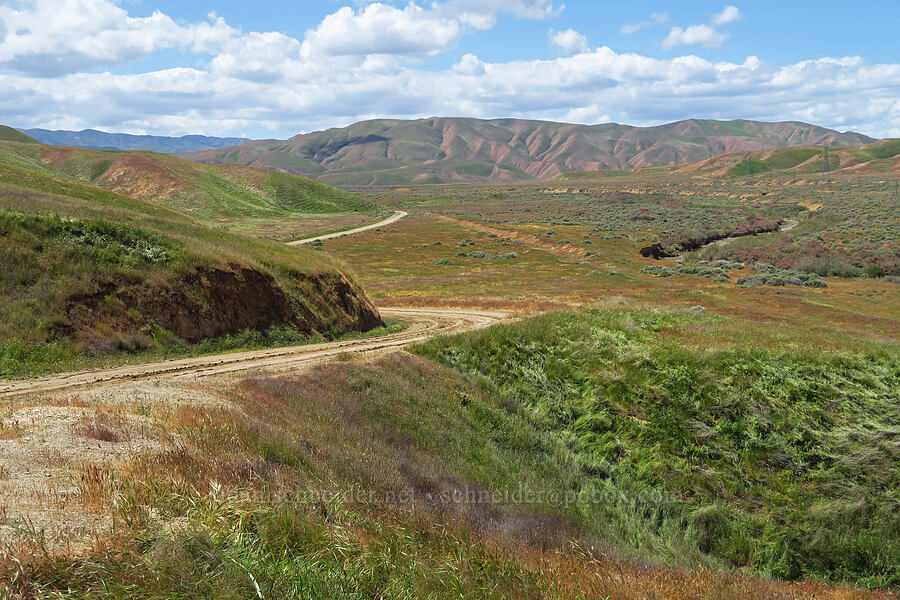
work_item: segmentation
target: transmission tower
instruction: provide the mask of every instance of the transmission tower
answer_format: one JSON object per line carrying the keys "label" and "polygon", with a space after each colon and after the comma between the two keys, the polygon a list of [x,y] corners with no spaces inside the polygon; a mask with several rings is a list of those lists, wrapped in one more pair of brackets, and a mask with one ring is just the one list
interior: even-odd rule
{"label": "transmission tower", "polygon": [[753,172],[752,171],[752,161],[751,156],[748,152],[747,159],[747,174],[748,176],[752,176]]}
{"label": "transmission tower", "polygon": [[824,183],[827,177],[826,173],[828,172],[828,155],[829,143],[825,141],[824,146],[824,157],[823,162],[822,179]]}

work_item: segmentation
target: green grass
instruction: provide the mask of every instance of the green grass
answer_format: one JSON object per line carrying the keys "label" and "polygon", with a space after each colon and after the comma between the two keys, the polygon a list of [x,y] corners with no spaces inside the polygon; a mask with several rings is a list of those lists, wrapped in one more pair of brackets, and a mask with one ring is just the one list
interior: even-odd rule
{"label": "green grass", "polygon": [[7,126],[0,125],[0,141],[10,141],[24,143],[30,143],[37,144],[38,142],[26,134]]}
{"label": "green grass", "polygon": [[860,162],[868,160],[883,160],[897,157],[900,153],[900,139],[887,139],[863,148],[852,150],[853,155],[860,160]]}
{"label": "green grass", "polygon": [[[752,174],[756,175],[790,169],[809,160],[813,157],[824,154],[821,148],[789,148],[776,151],[772,156],[766,159],[751,158],[752,168]],[[730,177],[748,176],[747,160],[743,160],[729,171]],[[829,157],[829,162],[833,168],[837,168],[838,157]]]}
{"label": "green grass", "polygon": [[[814,577],[854,581],[871,586],[900,584],[900,525],[894,513],[900,481],[896,446],[900,437],[900,360],[896,347],[860,353],[766,350],[731,339],[696,347],[669,340],[662,334],[674,327],[715,331],[715,319],[648,310],[593,311],[546,315],[522,323],[425,343],[418,351],[479,381],[506,411],[528,424],[526,430],[549,433],[571,458],[573,469],[566,476],[578,497],[630,498],[638,515],[618,507],[579,506],[584,522],[625,531],[601,533],[646,554],[661,556],[675,548],[686,557],[698,552],[728,564],[783,578]],[[534,451],[535,439],[503,440],[524,454]]]}

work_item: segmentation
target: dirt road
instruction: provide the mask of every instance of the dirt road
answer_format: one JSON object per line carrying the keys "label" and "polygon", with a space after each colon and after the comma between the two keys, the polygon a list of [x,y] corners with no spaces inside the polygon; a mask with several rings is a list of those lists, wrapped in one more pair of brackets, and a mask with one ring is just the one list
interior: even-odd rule
{"label": "dirt road", "polygon": [[30,394],[48,393],[97,387],[101,385],[125,381],[152,378],[171,379],[196,378],[255,370],[278,371],[292,370],[302,366],[326,361],[344,353],[372,355],[400,348],[440,334],[454,333],[482,328],[509,318],[505,312],[445,309],[383,308],[379,310],[383,316],[404,321],[409,325],[404,331],[376,337],[192,358],[170,360],[134,365],[59,374],[35,379],[0,382],[0,398],[8,398]]}
{"label": "dirt road", "polygon": [[368,225],[351,229],[299,240],[288,242],[287,245],[299,245],[311,243],[315,241],[331,239],[343,236],[357,233],[389,225],[407,216],[407,212],[397,210],[391,217],[373,224]]}

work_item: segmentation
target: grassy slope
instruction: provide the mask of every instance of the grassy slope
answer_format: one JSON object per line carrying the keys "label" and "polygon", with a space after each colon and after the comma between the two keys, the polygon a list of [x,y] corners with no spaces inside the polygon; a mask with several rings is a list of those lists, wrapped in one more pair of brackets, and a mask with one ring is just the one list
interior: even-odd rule
{"label": "grassy slope", "polygon": [[[297,303],[306,307],[325,327],[347,325],[332,291],[312,284],[320,277],[340,277],[342,265],[322,254],[212,230],[179,213],[163,207],[48,175],[0,165],[0,257],[3,263],[0,293],[4,310],[0,319],[0,363],[4,375],[22,375],[69,368],[84,358],[65,331],[77,317],[71,306],[74,299],[98,294],[106,286],[168,285],[191,277],[200,268],[215,266],[229,269],[246,266],[269,276]],[[92,334],[110,340],[114,347],[121,334],[135,328],[112,295],[108,306],[92,307],[83,318]],[[154,330],[140,346],[164,347],[173,340],[163,332]],[[96,322],[109,321],[97,331]]]}
{"label": "grassy slope", "polygon": [[[605,498],[616,492],[643,498],[645,517],[650,551],[665,551],[674,540],[726,562],[780,577],[812,576],[893,585],[900,583],[900,523],[895,516],[900,480],[896,451],[900,433],[900,412],[895,404],[900,391],[900,356],[896,347],[874,347],[861,352],[811,352],[800,350],[762,350],[744,341],[714,338],[696,346],[668,339],[666,332],[689,325],[692,318],[644,311],[594,312],[548,315],[525,323],[429,343],[422,352],[475,378],[538,431],[552,432],[578,464],[576,490],[589,497],[599,489]],[[695,319],[697,324],[715,335],[713,319]]]}
{"label": "grassy slope", "polygon": [[219,408],[158,409],[153,418],[189,441],[172,450],[132,461],[118,477],[95,484],[122,522],[120,550],[72,562],[40,563],[19,579],[43,592],[69,589],[73,597],[254,597],[256,584],[264,597],[695,598],[863,597],[851,591],[640,566],[621,557],[685,567],[736,565],[759,573],[792,577],[831,577],[872,585],[897,584],[900,545],[896,517],[898,414],[890,402],[900,386],[896,349],[849,348],[818,354],[761,350],[727,319],[642,308],[622,307],[546,315],[516,324],[429,342],[417,350],[434,361],[398,354],[371,364],[333,364],[297,376],[252,378],[238,385]]}
{"label": "grassy slope", "polygon": [[[900,149],[900,140],[889,139],[862,146],[851,148],[834,148],[829,151],[828,162],[828,171],[833,174],[841,171],[850,172],[875,173],[896,171],[896,164]],[[757,175],[769,173],[795,173],[816,174],[822,172],[824,165],[824,150],[820,147],[782,149],[772,152],[754,152],[752,159],[752,174]],[[739,177],[748,175],[746,159],[727,170],[727,176]]]}
{"label": "grassy slope", "polygon": [[[558,181],[585,182],[623,176],[646,181],[657,178],[690,176],[694,175],[719,178],[733,178],[766,175],[810,175],[819,174],[823,171],[824,152],[821,146],[811,147],[795,147],[723,154],[708,160],[663,167],[648,167],[627,171],[573,171],[561,174],[554,179]],[[852,147],[833,147],[829,150],[828,171],[833,177],[842,174],[886,174],[897,173],[900,168],[900,139],[885,139],[867,145]],[[751,158],[752,167],[748,172],[747,159],[748,153]]]}
{"label": "grassy slope", "polygon": [[5,126],[0,125],[0,141],[10,141],[24,143],[38,143],[36,140],[25,134],[15,129]]}
{"label": "grassy slope", "polygon": [[353,194],[304,177],[246,167],[203,165],[168,155],[149,152],[130,152],[46,146],[9,142],[0,143],[0,163],[46,173],[85,183],[91,183],[109,190],[156,203],[190,215],[198,220],[211,221],[226,218],[273,218],[311,214],[361,212],[377,212],[377,206]]}

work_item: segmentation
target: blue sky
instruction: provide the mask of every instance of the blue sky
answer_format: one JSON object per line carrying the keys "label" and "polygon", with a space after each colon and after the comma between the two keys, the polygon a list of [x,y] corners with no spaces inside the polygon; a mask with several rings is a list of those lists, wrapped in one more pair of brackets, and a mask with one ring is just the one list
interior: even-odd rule
{"label": "blue sky", "polygon": [[757,0],[753,2],[620,2],[536,0],[430,0],[419,3],[315,0],[255,2],[181,2],[170,0],[0,0],[0,122],[20,127],[79,128],[175,135],[190,133],[279,137],[376,117],[409,118],[428,116],[520,117],[592,123],[612,121],[645,126],[690,117],[806,121],[843,130],[852,129],[878,137],[900,136],[900,48],[894,31],[900,20],[900,3],[862,0],[853,3]]}

